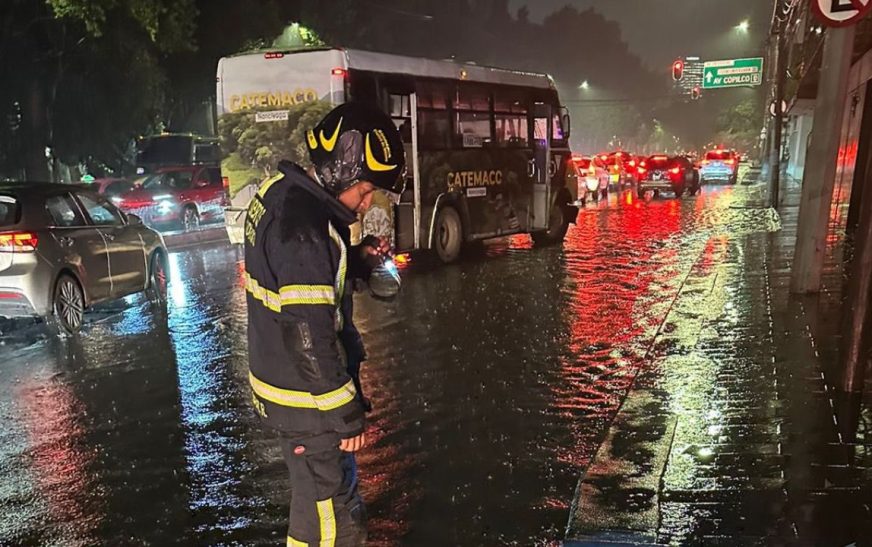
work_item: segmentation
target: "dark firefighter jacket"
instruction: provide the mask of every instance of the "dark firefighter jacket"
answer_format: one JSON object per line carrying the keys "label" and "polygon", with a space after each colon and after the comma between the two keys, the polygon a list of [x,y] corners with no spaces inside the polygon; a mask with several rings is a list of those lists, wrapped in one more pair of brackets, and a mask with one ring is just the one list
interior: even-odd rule
{"label": "dark firefighter jacket", "polygon": [[266,424],[285,433],[307,435],[337,432],[346,439],[364,431],[364,417],[362,405],[347,369],[348,360],[364,360],[363,346],[352,322],[352,278],[365,276],[365,266],[356,247],[349,247],[349,225],[356,220],[356,216],[294,164],[283,162],[279,165],[280,174],[263,184],[249,206],[245,227],[245,252],[250,376],[253,406]]}

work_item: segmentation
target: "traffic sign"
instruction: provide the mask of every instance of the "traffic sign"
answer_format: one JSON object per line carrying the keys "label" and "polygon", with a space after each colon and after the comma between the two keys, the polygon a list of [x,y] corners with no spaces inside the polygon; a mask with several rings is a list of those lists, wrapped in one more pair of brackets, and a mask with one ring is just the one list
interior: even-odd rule
{"label": "traffic sign", "polygon": [[703,89],[713,89],[752,86],[760,86],[763,81],[763,58],[747,58],[741,59],[714,61],[705,62],[703,72]]}
{"label": "traffic sign", "polygon": [[872,0],[811,0],[814,10],[818,16],[825,25],[834,27],[847,26],[853,24],[866,15],[872,10]]}

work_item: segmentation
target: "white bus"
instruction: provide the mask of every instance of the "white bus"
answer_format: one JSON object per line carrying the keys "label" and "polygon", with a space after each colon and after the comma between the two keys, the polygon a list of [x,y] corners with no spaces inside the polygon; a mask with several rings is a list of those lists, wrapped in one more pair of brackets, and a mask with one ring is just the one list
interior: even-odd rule
{"label": "white bus", "polygon": [[391,238],[398,252],[432,248],[445,263],[457,259],[464,243],[518,233],[531,233],[537,242],[561,242],[568,226],[577,217],[577,182],[570,167],[569,121],[550,76],[459,63],[345,49],[327,48],[257,52],[220,59],[217,72],[218,132],[225,157],[221,166],[233,189],[269,176],[282,158],[308,165],[305,132],[336,104],[352,100],[376,104],[394,119],[406,145],[408,168],[406,190],[398,206],[382,200],[362,219],[362,232]]}

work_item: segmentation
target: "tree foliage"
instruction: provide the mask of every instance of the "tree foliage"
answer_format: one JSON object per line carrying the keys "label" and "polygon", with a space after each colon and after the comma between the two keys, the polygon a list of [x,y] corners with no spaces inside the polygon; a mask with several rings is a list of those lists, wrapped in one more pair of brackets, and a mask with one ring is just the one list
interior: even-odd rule
{"label": "tree foliage", "polygon": [[718,117],[716,122],[718,131],[716,141],[721,145],[745,151],[753,150],[759,142],[761,130],[763,126],[763,110],[761,102],[758,97],[745,99],[745,100],[724,110]]}

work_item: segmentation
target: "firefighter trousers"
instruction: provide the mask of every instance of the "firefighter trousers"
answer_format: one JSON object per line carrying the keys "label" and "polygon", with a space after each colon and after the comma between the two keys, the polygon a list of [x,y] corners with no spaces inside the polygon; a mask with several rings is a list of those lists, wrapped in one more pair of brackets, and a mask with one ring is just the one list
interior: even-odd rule
{"label": "firefighter trousers", "polygon": [[354,454],[339,451],[340,437],[334,433],[312,437],[283,437],[280,442],[284,459],[289,471],[291,492],[289,527],[287,542],[288,547],[356,547],[366,545],[366,514],[364,504],[359,494]]}

